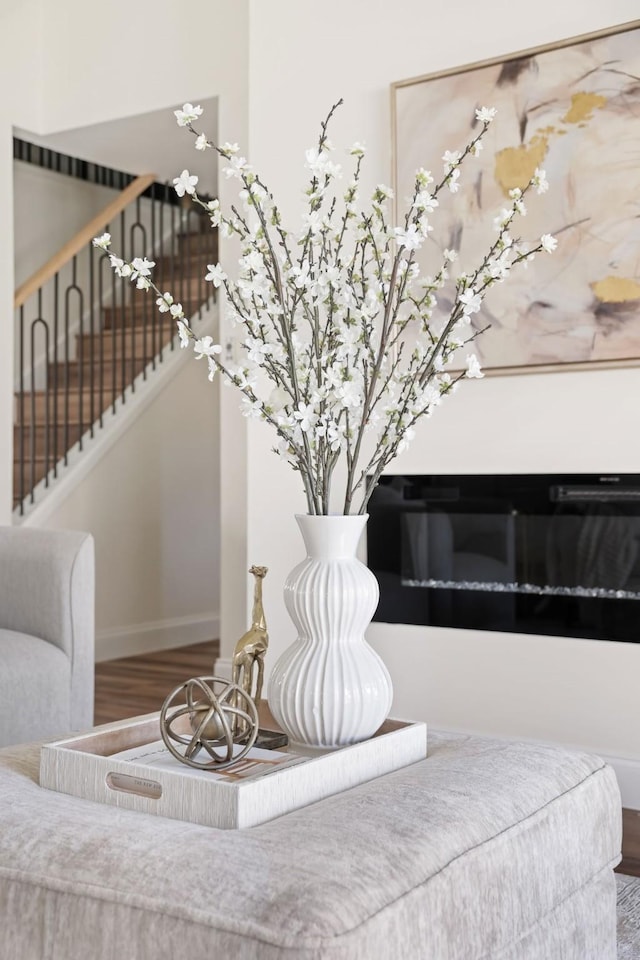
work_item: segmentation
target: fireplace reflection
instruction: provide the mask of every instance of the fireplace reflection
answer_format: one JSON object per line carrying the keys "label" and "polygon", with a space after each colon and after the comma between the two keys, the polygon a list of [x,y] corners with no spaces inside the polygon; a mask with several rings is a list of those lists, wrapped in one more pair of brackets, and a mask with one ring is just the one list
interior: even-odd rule
{"label": "fireplace reflection", "polygon": [[640,475],[557,475],[441,476],[385,476],[371,500],[368,530],[368,560],[380,583],[381,599],[375,619],[385,621],[631,641],[637,642],[640,592]]}

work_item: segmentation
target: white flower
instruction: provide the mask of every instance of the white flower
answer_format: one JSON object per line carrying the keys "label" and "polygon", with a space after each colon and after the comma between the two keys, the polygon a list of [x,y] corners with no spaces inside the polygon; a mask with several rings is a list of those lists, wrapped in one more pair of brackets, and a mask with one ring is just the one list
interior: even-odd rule
{"label": "white flower", "polygon": [[178,320],[177,323],[180,340],[180,345],[182,349],[186,348],[189,344],[190,339],[188,331],[189,331],[188,325],[182,320]]}
{"label": "white flower", "polygon": [[195,141],[195,148],[200,151],[203,151],[211,147],[211,143],[208,140],[205,134],[201,133],[197,137]]}
{"label": "white flower", "polygon": [[363,401],[362,392],[360,384],[352,380],[345,380],[335,392],[336,398],[341,401],[342,405],[346,408],[357,408],[361,406]]}
{"label": "white flower", "polygon": [[536,168],[532,179],[532,183],[536,188],[536,193],[541,194],[548,190],[549,186],[544,169]]}
{"label": "white flower", "polygon": [[178,196],[181,197],[185,195],[185,193],[191,195],[195,193],[195,188],[198,182],[198,177],[194,175],[190,175],[186,168],[179,177],[173,179],[174,188]]}
{"label": "white flower", "polygon": [[445,248],[443,251],[443,259],[447,262],[453,262],[457,259],[458,255],[457,250]]}
{"label": "white flower", "polygon": [[170,293],[166,292],[164,294],[156,299],[156,304],[158,307],[160,313],[168,312],[170,308],[173,303],[173,299]]}
{"label": "white flower", "polygon": [[356,142],[352,145],[350,151],[350,155],[358,157],[364,157],[366,150],[366,146],[364,143]]}
{"label": "white flower", "polygon": [[459,186],[458,179],[459,181],[460,171],[457,169],[453,169],[449,174],[447,180],[447,184],[451,193],[455,193],[459,190]]}
{"label": "white flower", "polygon": [[456,167],[460,162],[462,155],[459,151],[452,151],[446,150],[442,157],[445,173],[448,173]]}
{"label": "white flower", "polygon": [[407,230],[397,227],[394,230],[394,235],[399,247],[408,249],[409,251],[419,249],[423,241],[423,236],[418,230],[415,224],[411,224]]}
{"label": "white flower", "polygon": [[416,171],[415,178],[417,186],[423,189],[429,186],[434,180],[431,172],[421,167]]}
{"label": "white flower", "polygon": [[247,351],[247,355],[249,360],[258,367],[263,366],[265,359],[271,354],[271,346],[263,342],[257,338],[247,338],[245,341],[245,347]]}
{"label": "white flower", "polygon": [[239,147],[237,143],[233,143],[225,142],[220,148],[223,153],[232,155],[238,153]]}
{"label": "white flower", "polygon": [[227,179],[236,178],[240,179],[243,173],[247,172],[249,168],[245,157],[235,156],[230,157],[231,166],[223,168],[223,173]]}
{"label": "white flower", "polygon": [[316,419],[316,415],[312,406],[303,403],[299,403],[297,408],[294,412],[294,417],[299,423],[300,429],[304,432],[308,432],[313,425]]}
{"label": "white flower", "polygon": [[404,452],[408,447],[410,443],[413,439],[415,435],[415,431],[411,428],[407,428],[402,432],[400,441],[398,445],[398,453]]}
{"label": "white flower", "polygon": [[111,240],[111,235],[106,231],[104,234],[99,237],[97,237],[92,240],[92,244],[96,247],[106,250],[110,246]]}
{"label": "white flower", "polygon": [[174,319],[178,319],[184,316],[182,305],[181,303],[174,303],[169,306],[169,311],[171,315]]}
{"label": "white flower", "polygon": [[389,187],[383,184],[378,184],[375,189],[373,195],[373,201],[378,204],[394,197],[394,191]]}
{"label": "white flower", "polygon": [[110,263],[116,274],[118,276],[122,278],[126,278],[130,276],[132,272],[131,265],[127,263],[122,259],[110,253],[109,257]]}
{"label": "white flower", "polygon": [[548,253],[552,253],[556,249],[558,240],[553,236],[549,234],[545,234],[541,236],[540,241],[542,248]]}
{"label": "white flower", "polygon": [[220,264],[207,264],[208,273],[205,276],[205,280],[213,283],[217,289],[227,279],[227,275],[221,268]]}
{"label": "white flower", "polygon": [[479,138],[475,143],[472,144],[469,151],[471,156],[478,157],[482,150],[484,145]]}
{"label": "white flower", "polygon": [[513,216],[513,210],[505,208],[503,208],[498,216],[494,217],[493,224],[495,230],[499,231],[509,223]]}
{"label": "white flower", "polygon": [[412,207],[417,210],[432,212],[439,204],[438,200],[426,190],[422,190],[417,193],[413,202]]}
{"label": "white flower", "polygon": [[476,119],[480,122],[488,124],[495,118],[497,112],[496,108],[491,108],[483,107],[476,110],[475,113]]}
{"label": "white flower", "polygon": [[470,314],[479,312],[482,304],[482,299],[481,295],[475,292],[473,288],[469,288],[469,289],[460,294],[458,298],[459,302],[463,305],[463,312],[465,316]]}
{"label": "white flower", "polygon": [[259,399],[253,400],[248,396],[244,396],[242,400],[242,406],[243,404],[242,412],[243,416],[256,419],[263,419],[263,404]]}
{"label": "white flower", "polygon": [[131,265],[132,267],[132,280],[139,276],[142,277],[147,277],[151,275],[151,270],[155,265],[155,261],[150,261],[145,257],[143,258],[134,258]]}
{"label": "white flower", "polygon": [[210,356],[220,354],[222,349],[221,345],[214,342],[212,336],[205,336],[194,341],[194,350],[197,359],[201,359],[204,356]]}
{"label": "white flower", "polygon": [[477,356],[474,354],[469,354],[466,359],[467,367],[465,375],[468,378],[474,378],[478,379],[484,377],[484,374],[481,369]]}
{"label": "white flower", "polygon": [[187,126],[200,117],[203,112],[201,106],[194,106],[190,103],[185,103],[182,108],[174,111],[178,125],[182,127]]}

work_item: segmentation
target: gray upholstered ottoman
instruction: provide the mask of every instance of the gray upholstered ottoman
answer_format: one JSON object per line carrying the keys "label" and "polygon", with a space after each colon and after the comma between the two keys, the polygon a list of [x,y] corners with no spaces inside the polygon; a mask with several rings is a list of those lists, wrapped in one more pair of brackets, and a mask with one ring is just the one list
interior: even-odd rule
{"label": "gray upholstered ottoman", "polygon": [[549,748],[464,737],[431,736],[428,760],[247,831],[221,831],[112,808],[43,790],[37,784],[38,748],[0,752],[0,955],[3,960],[167,960],[204,957],[221,960],[532,960],[615,960],[615,886],[612,868],[620,860],[620,799],[613,771],[596,758]]}

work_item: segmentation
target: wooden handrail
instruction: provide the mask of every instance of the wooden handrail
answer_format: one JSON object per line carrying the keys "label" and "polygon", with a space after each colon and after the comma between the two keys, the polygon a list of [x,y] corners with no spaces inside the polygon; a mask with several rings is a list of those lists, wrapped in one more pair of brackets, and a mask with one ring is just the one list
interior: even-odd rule
{"label": "wooden handrail", "polygon": [[97,235],[104,231],[106,226],[157,179],[156,174],[146,174],[136,178],[125,189],[88,223],[49,260],[16,290],[14,298],[15,309],[19,308]]}

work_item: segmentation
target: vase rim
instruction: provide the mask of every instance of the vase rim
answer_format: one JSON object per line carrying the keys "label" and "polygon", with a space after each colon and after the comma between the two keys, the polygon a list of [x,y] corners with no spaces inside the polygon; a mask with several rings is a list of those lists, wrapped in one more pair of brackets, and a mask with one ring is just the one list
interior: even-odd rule
{"label": "vase rim", "polygon": [[362,514],[344,514],[340,513],[320,514],[296,513],[294,518],[312,519],[310,520],[340,519],[357,520],[368,519],[369,515],[368,513]]}

